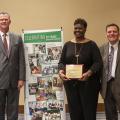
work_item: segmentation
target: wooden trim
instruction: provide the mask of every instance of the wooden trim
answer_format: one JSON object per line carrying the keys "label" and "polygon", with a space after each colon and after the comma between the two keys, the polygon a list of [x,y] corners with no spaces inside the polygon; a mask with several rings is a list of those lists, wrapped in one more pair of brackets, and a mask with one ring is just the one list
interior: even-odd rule
{"label": "wooden trim", "polygon": [[24,105],[19,105],[19,113],[24,114]]}
{"label": "wooden trim", "polygon": [[[103,103],[99,103],[97,109],[98,112],[103,112],[104,110],[104,104]],[[24,105],[19,105],[19,113],[24,114]],[[66,113],[68,113],[69,112],[68,105],[69,104],[65,104],[66,109]]]}
{"label": "wooden trim", "polygon": [[97,110],[98,112],[102,112],[105,111],[104,104],[105,103],[98,103]]}

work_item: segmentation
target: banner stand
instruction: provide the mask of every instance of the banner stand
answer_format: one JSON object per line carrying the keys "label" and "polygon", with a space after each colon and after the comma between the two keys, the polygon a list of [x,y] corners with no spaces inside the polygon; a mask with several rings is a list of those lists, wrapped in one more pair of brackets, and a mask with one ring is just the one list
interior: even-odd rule
{"label": "banner stand", "polygon": [[58,73],[58,62],[60,58],[62,50],[63,42],[63,33],[62,28],[60,29],[40,30],[30,30],[28,31],[22,30],[25,49],[26,69],[26,76],[25,97],[25,120],[66,120],[65,112],[64,95],[63,81],[59,78]]}

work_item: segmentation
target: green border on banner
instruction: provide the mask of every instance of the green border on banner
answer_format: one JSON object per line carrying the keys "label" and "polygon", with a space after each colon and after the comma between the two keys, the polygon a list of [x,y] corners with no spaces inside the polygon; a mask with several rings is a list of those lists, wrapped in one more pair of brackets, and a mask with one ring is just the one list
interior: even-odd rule
{"label": "green border on banner", "polygon": [[31,33],[25,33],[24,36],[24,43],[34,43],[47,42],[61,42],[62,41],[61,38],[61,31],[55,31],[51,32],[45,32]]}

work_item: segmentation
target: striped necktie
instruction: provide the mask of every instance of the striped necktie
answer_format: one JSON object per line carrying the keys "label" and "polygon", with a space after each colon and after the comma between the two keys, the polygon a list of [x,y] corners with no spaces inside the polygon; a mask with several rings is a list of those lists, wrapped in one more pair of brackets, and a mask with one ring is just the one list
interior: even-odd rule
{"label": "striped necktie", "polygon": [[8,45],[6,37],[8,35],[6,34],[7,33],[3,34],[3,41],[4,47],[6,51],[7,55],[8,53]]}
{"label": "striped necktie", "polygon": [[111,80],[112,76],[111,75],[112,70],[112,66],[114,55],[114,48],[115,47],[111,46],[111,50],[108,58],[108,81]]}

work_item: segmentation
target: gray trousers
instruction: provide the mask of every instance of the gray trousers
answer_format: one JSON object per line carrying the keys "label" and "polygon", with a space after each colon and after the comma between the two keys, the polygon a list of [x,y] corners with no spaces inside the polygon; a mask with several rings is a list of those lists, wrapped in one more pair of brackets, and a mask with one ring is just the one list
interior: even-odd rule
{"label": "gray trousers", "polygon": [[19,98],[19,92],[18,88],[11,88],[11,87],[7,89],[0,89],[0,120],[5,120],[5,112],[7,116],[7,120],[18,120],[18,112]]}

